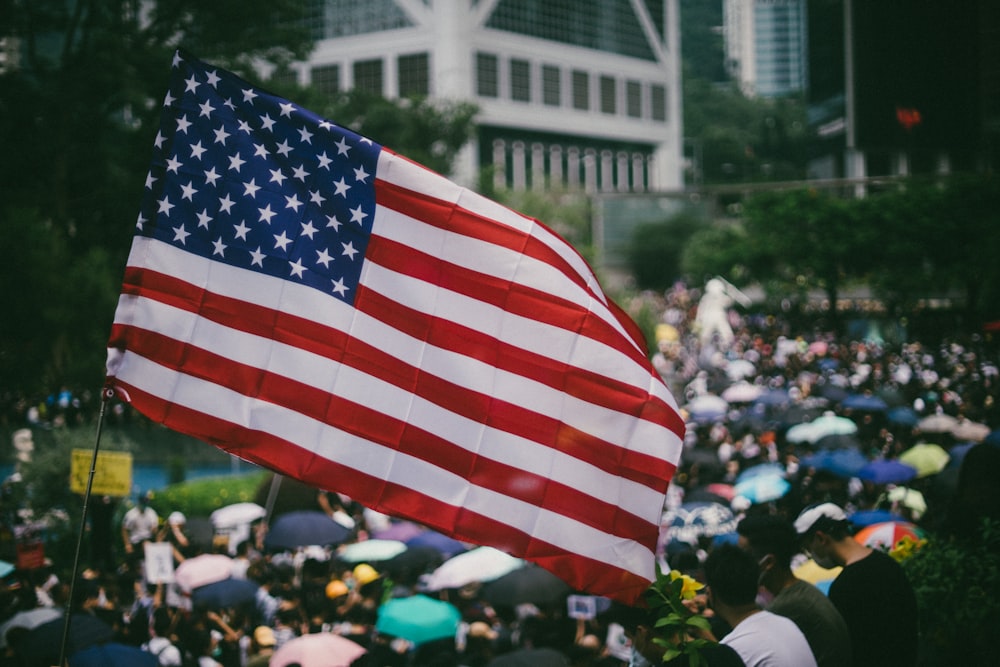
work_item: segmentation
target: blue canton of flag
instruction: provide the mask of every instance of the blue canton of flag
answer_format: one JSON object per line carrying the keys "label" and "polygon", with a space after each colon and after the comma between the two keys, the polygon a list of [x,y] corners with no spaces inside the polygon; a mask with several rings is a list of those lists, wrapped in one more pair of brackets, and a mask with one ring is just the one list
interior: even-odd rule
{"label": "blue canton of flag", "polygon": [[301,107],[251,86],[228,72],[208,67],[195,59],[176,56],[172,66],[184,72],[167,94],[137,226],[138,232],[216,261],[309,285],[351,303],[356,292],[375,209],[374,172],[380,146]]}

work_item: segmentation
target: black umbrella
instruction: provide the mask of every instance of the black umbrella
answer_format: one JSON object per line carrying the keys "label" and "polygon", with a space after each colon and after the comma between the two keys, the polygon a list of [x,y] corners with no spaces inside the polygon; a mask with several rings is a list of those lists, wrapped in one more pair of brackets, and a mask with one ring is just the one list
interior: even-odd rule
{"label": "black umbrella", "polygon": [[339,544],[350,535],[350,530],[330,518],[324,512],[307,510],[290,512],[278,516],[270,527],[265,538],[265,547],[271,551],[284,550],[293,550],[301,547],[315,545],[322,546]]}
{"label": "black umbrella", "polygon": [[253,602],[259,587],[256,583],[242,579],[229,578],[194,589],[191,595],[192,603],[197,606],[218,609],[233,607]]}
{"label": "black umbrella", "polygon": [[112,642],[94,645],[69,656],[69,667],[159,667],[157,656],[138,647]]}
{"label": "black umbrella", "polygon": [[421,574],[432,571],[442,564],[445,558],[442,553],[432,546],[414,546],[399,554],[381,563],[380,569],[397,578],[401,577],[405,579],[415,578]]}
{"label": "black umbrella", "polygon": [[814,444],[818,450],[852,449],[860,450],[862,445],[856,436],[852,434],[831,434],[818,439]]}
{"label": "black umbrella", "polygon": [[542,606],[563,604],[567,595],[573,592],[571,587],[553,573],[536,565],[529,565],[511,572],[484,585],[481,596],[495,606],[514,606],[527,603]]}
{"label": "black umbrella", "polygon": [[[20,651],[30,664],[57,665],[59,661],[65,626],[65,616],[41,624],[25,635]],[[66,647],[68,656],[91,646],[111,641],[114,637],[114,631],[111,626],[96,617],[86,613],[74,613],[71,618]]]}

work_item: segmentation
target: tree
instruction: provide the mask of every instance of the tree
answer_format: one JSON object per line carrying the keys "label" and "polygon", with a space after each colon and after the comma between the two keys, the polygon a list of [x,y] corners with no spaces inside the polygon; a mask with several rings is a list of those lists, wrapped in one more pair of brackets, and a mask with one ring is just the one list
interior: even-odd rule
{"label": "tree", "polygon": [[682,276],[682,253],[689,239],[706,224],[704,217],[698,213],[690,210],[682,212],[663,222],[643,224],[637,227],[633,233],[629,249],[629,265],[638,285],[642,287],[662,291],[671,285]]}

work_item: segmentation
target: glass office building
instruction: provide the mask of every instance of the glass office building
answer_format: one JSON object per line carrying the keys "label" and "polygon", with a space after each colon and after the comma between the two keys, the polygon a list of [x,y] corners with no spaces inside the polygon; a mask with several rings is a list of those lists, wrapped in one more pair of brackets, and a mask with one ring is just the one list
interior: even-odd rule
{"label": "glass office building", "polygon": [[364,0],[309,0],[309,25],[318,43],[309,61],[296,69],[300,80],[331,90],[362,88],[392,98],[414,95],[476,103],[479,138],[462,153],[453,177],[466,185],[474,184],[483,170],[490,170],[497,186],[519,189],[556,187],[583,188],[593,192],[644,192],[682,188],[679,38],[677,0]]}
{"label": "glass office building", "polygon": [[724,0],[724,32],[727,70],[747,96],[778,97],[803,93],[807,88],[808,65],[807,56],[807,21],[805,0]]}

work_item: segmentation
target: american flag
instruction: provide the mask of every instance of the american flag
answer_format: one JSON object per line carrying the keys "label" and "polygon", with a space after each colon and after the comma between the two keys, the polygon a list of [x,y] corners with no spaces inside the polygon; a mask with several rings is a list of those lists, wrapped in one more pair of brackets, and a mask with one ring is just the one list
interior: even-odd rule
{"label": "american flag", "polygon": [[591,270],[572,248],[543,225],[461,187],[365,138],[184,53],[177,52],[109,344],[108,385],[148,417],[241,457],[323,489],[338,491],[374,509],[420,522],[462,540],[494,546],[553,570],[577,590],[632,601],[654,577],[654,552],[666,490],[679,456],[684,426],[672,397],[649,362],[633,325],[604,294]]}

